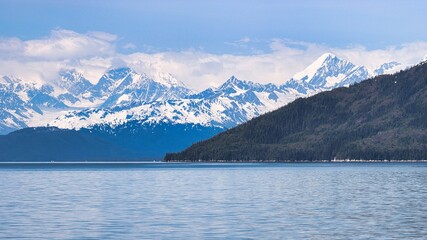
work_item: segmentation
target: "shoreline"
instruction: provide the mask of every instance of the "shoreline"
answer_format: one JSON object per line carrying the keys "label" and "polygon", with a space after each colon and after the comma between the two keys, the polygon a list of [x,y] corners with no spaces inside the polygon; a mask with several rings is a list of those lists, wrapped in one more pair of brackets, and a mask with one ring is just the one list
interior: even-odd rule
{"label": "shoreline", "polygon": [[195,161],[193,160],[178,160],[156,161],[44,161],[8,162],[1,162],[0,160],[0,165],[25,164],[32,165],[30,164],[51,165],[64,165],[68,164],[71,165],[75,164],[86,165],[97,165],[95,164],[104,165],[109,164],[113,165],[120,164],[126,164],[130,165],[135,164],[190,164],[198,163],[202,164],[217,163],[243,163],[241,164],[250,163],[427,163],[427,160],[355,160],[345,159],[343,160],[317,160],[313,161],[309,160],[297,160],[299,161],[291,160],[208,160],[210,161],[200,160]]}
{"label": "shoreline", "polygon": [[346,159],[340,160],[336,159],[338,160],[167,160],[163,162],[174,163],[354,163],[358,162],[363,163],[380,163],[385,162],[383,163],[406,162],[427,162],[427,160],[364,160]]}

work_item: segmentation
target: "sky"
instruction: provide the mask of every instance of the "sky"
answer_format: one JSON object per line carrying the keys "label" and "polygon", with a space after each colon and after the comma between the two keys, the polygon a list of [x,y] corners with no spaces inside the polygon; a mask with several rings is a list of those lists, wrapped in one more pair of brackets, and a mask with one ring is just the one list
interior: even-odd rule
{"label": "sky", "polygon": [[15,75],[29,81],[53,80],[61,69],[74,68],[80,71],[94,83],[106,69],[116,66],[127,65],[139,71],[155,74],[159,71],[169,72],[192,88],[199,90],[208,87],[217,86],[231,76],[262,83],[271,82],[279,84],[286,81],[325,52],[331,52],[356,64],[374,68],[387,61],[397,61],[407,64],[414,64],[427,54],[427,31],[424,26],[427,21],[427,0],[360,0],[356,1],[336,0],[266,0],[262,1],[244,0],[221,0],[211,1],[189,0],[158,0],[154,1],[138,0],[109,1],[105,0],[0,0],[0,75]]}

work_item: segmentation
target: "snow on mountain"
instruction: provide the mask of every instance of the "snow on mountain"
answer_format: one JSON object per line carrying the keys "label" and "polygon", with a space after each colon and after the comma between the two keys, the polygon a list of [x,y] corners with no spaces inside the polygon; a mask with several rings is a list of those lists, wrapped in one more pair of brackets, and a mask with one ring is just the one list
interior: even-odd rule
{"label": "snow on mountain", "polygon": [[305,69],[299,73],[295,74],[288,85],[297,88],[324,89],[326,90],[349,85],[363,80],[371,76],[368,71],[364,66],[357,66],[346,60],[342,59],[331,53],[326,53],[321,56]]}
{"label": "snow on mountain", "polygon": [[188,88],[184,83],[178,80],[173,76],[169,73],[160,72],[153,76],[154,81],[166,86],[171,89],[171,93],[174,93],[168,97],[169,99],[176,98],[180,98],[196,93],[192,89]]}
{"label": "snow on mountain", "polygon": [[152,76],[153,80],[170,88],[176,87],[180,87],[187,88],[185,85],[185,84],[178,80],[169,73],[161,72],[159,72]]}
{"label": "snow on mountain", "polygon": [[92,92],[92,97],[101,98],[106,98],[112,92],[117,88],[120,88],[120,85],[124,86],[125,85],[133,82],[133,75],[137,75],[132,69],[128,68],[119,68],[117,69],[112,69],[108,71],[102,76],[98,82],[94,87],[90,89],[91,94]]}
{"label": "snow on mountain", "polygon": [[76,96],[82,94],[92,87],[93,87],[92,83],[89,80],[85,79],[83,75],[75,70],[67,70],[59,72],[60,80],[56,82],[58,86],[67,90],[67,92]]}
{"label": "snow on mountain", "polygon": [[[6,92],[17,95],[21,101],[25,102],[27,106],[33,105],[38,107],[47,108],[53,108],[62,109],[67,107],[62,101],[55,97],[53,93],[54,89],[51,85],[45,84],[40,85],[40,84],[31,83],[27,83],[17,78],[12,77],[4,76],[0,82],[0,87]],[[9,105],[8,108],[14,109],[15,107],[13,105]]]}
{"label": "snow on mountain", "polygon": [[386,63],[385,63],[381,65],[381,66],[374,70],[374,74],[376,75],[391,74],[392,74],[402,69],[403,67],[403,65],[402,64],[395,61],[390,62]]}
{"label": "snow on mountain", "polygon": [[26,120],[27,120],[34,116],[41,115],[42,113],[41,109],[36,104],[45,105],[55,104],[55,101],[50,102],[51,99],[47,98],[43,92],[50,90],[38,86],[35,84],[27,84],[19,79],[12,77],[5,76],[0,79],[0,133],[7,133],[14,130],[27,127]]}
{"label": "snow on mountain", "polygon": [[[9,90],[3,83],[6,81],[2,81],[0,84],[0,120],[1,118],[0,127],[0,132],[8,132],[17,129],[22,128],[27,126],[20,118],[27,116],[25,115],[31,114],[31,107],[27,105],[27,103],[20,98],[17,94]],[[0,79],[5,80],[5,78]]]}
{"label": "snow on mountain", "polygon": [[130,104],[136,102],[142,102],[163,101],[171,99],[183,99],[194,92],[187,88],[169,74],[163,74],[159,73],[156,81],[144,74],[139,74],[129,68],[109,69],[101,78],[96,85],[91,84],[83,75],[73,70],[65,70],[60,72],[57,81],[53,81],[48,84],[32,83],[25,82],[19,79],[7,76],[0,78],[0,88],[2,92],[0,120],[0,134],[4,134],[17,129],[29,126],[37,126],[44,125],[62,115],[66,112],[78,109],[99,108],[104,108]]}
{"label": "snow on mountain", "polygon": [[70,106],[75,106],[81,102],[82,92],[87,91],[86,89],[91,87],[81,74],[70,71],[60,73],[58,81],[51,83],[30,83],[14,77],[6,76],[0,78],[0,89],[1,94],[0,103],[0,134],[5,134],[14,130],[30,126],[42,126],[70,110]]}
{"label": "snow on mountain", "polygon": [[[9,97],[8,101],[2,98],[0,118],[0,133],[5,133],[27,126],[44,126],[48,125],[71,129],[90,128],[102,125],[113,127],[125,124],[130,121],[148,125],[164,123],[171,124],[197,124],[203,126],[228,128],[249,120],[266,112],[274,110],[290,102],[299,97],[306,97],[322,91],[353,84],[371,76],[365,67],[355,65],[330,53],[325,53],[304,70],[294,75],[292,79],[279,86],[272,84],[262,84],[240,80],[233,76],[217,88],[212,88],[196,93],[168,73],[156,73],[149,76],[143,73],[138,73],[127,67],[108,69],[96,84],[92,84],[81,74],[73,70],[65,70],[59,73],[58,79],[48,84],[32,85],[11,77],[4,77],[0,80],[1,94]],[[392,63],[382,66],[385,72],[393,68]]]}
{"label": "snow on mountain", "polygon": [[138,121],[142,124],[157,124],[161,123],[184,124],[198,124],[203,126],[224,127],[231,127],[284,105],[298,97],[305,96],[293,90],[282,90],[272,84],[261,84],[239,80],[233,76],[222,85],[215,89],[208,89],[198,94],[191,95],[186,98],[178,99],[171,99],[162,101],[131,103],[110,108],[100,109],[91,109],[80,111],[75,111],[60,117],[48,125],[63,128],[77,129],[82,128],[89,128],[99,124],[103,125],[116,126],[126,123],[128,121]]}
{"label": "snow on mountain", "polygon": [[58,88],[63,90],[58,94],[58,98],[69,106],[87,106],[93,103],[93,99],[89,98],[90,94],[89,89],[93,88],[93,84],[88,80],[80,73],[73,69],[71,70],[64,70],[59,73],[59,79],[55,84]]}
{"label": "snow on mountain", "polygon": [[99,81],[90,91],[94,97],[97,97],[105,100],[101,106],[103,108],[134,102],[149,102],[161,100],[178,99],[183,98],[192,93],[193,92],[175,79],[169,74],[159,74],[157,81],[144,74],[139,74],[129,68],[119,68],[110,70],[103,75]]}

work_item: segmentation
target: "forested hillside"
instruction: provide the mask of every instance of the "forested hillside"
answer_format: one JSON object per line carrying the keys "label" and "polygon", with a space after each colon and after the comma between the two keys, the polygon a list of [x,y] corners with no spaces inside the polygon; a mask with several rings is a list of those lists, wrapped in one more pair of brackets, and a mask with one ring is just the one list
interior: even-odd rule
{"label": "forested hillside", "polygon": [[261,116],[218,135],[208,140],[194,144],[189,148],[179,153],[167,154],[164,160],[289,160],[293,161],[306,160],[357,159],[389,159],[393,160],[418,159],[427,159],[427,61],[407,70],[391,75],[382,75],[348,87],[339,88],[328,92],[324,92],[311,97],[298,99],[290,104],[275,111]]}

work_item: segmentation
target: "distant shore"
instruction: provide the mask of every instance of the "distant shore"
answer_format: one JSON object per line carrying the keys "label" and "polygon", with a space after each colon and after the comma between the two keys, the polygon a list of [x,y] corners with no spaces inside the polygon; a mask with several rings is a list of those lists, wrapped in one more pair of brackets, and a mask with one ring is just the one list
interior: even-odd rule
{"label": "distant shore", "polygon": [[160,160],[152,161],[40,161],[34,162],[30,161],[24,162],[19,161],[13,162],[1,162],[0,160],[0,165],[12,165],[19,164],[26,165],[24,164],[33,165],[37,164],[46,165],[98,165],[116,165],[123,164],[127,165],[140,164],[157,164],[180,163],[184,164],[187,163],[251,163],[416,163],[418,162],[423,163],[427,163],[427,160],[364,160],[346,159],[340,160],[335,160],[273,160],[168,160],[158,161]]}
{"label": "distant shore", "polygon": [[338,159],[334,160],[167,160],[163,162],[179,163],[177,162],[198,163],[331,163],[352,162],[360,162],[364,163],[373,162],[373,163],[378,162],[427,162],[427,160],[369,160],[349,159]]}

